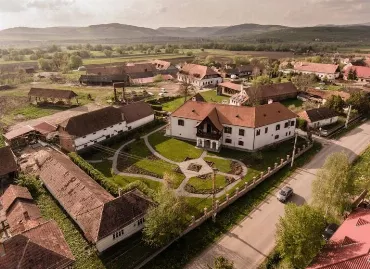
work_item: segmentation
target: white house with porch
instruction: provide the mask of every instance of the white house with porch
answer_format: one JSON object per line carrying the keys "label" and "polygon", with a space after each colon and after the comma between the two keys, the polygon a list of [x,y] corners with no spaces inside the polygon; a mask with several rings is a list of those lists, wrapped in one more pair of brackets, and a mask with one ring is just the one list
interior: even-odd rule
{"label": "white house with porch", "polygon": [[171,114],[169,127],[167,127],[166,134],[173,137],[196,142],[197,147],[203,148],[210,151],[219,151],[222,147],[234,148],[239,150],[254,151],[270,145],[284,141],[293,137],[295,133],[297,115],[281,104],[275,103],[253,107],[224,105],[220,104],[201,102],[190,100]]}

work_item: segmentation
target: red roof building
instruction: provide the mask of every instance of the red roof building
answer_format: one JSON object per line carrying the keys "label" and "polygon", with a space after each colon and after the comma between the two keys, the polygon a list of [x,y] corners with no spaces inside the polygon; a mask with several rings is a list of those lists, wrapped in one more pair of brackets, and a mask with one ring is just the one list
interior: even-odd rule
{"label": "red roof building", "polygon": [[355,66],[349,65],[344,68],[344,79],[347,80],[348,80],[348,75],[351,70],[356,72],[357,79],[360,81],[366,82],[370,82],[370,67],[360,66]]}
{"label": "red roof building", "polygon": [[339,65],[333,64],[312,63],[310,62],[299,62],[294,65],[294,71],[299,73],[308,74],[313,74],[317,75],[320,79],[324,79],[333,80],[339,77],[340,72],[339,71]]}
{"label": "red roof building", "polygon": [[307,269],[370,269],[370,210],[366,209],[356,209],[343,223],[335,233],[321,253],[316,258],[311,266],[307,267]]}

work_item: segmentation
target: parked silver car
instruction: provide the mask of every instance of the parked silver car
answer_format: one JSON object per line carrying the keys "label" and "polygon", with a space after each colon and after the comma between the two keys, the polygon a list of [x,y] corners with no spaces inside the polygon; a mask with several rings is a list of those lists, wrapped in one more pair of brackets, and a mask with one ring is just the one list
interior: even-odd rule
{"label": "parked silver car", "polygon": [[283,187],[280,191],[277,196],[277,198],[280,202],[284,202],[283,203],[287,201],[289,197],[293,195],[293,189],[291,187],[287,186]]}

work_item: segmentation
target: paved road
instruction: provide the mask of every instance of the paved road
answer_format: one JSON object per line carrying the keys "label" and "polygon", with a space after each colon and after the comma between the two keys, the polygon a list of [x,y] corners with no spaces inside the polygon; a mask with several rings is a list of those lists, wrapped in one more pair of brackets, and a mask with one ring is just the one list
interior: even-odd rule
{"label": "paved road", "polygon": [[[284,205],[276,200],[276,195],[277,191],[269,197],[248,216],[220,239],[218,242],[212,245],[186,266],[189,269],[205,269],[207,263],[212,264],[213,258],[221,255],[233,261],[237,269],[250,269],[257,268],[264,258],[268,255],[275,245],[275,236],[276,224],[279,218],[284,212]],[[355,129],[339,140],[335,141],[325,141],[322,151],[315,156],[315,158],[302,168],[297,170],[285,183],[293,187],[295,194],[291,201],[300,204],[311,201],[311,184],[314,179],[318,169],[322,167],[327,156],[335,152],[345,151],[349,156],[351,160],[363,152],[370,144],[370,121]]]}

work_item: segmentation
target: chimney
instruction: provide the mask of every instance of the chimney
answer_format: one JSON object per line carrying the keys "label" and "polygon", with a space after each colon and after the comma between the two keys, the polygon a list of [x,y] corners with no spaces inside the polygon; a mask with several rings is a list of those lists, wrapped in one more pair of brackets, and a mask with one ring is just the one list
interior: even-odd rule
{"label": "chimney", "polygon": [[30,217],[28,211],[24,211],[23,213],[25,221],[26,220],[30,220]]}

